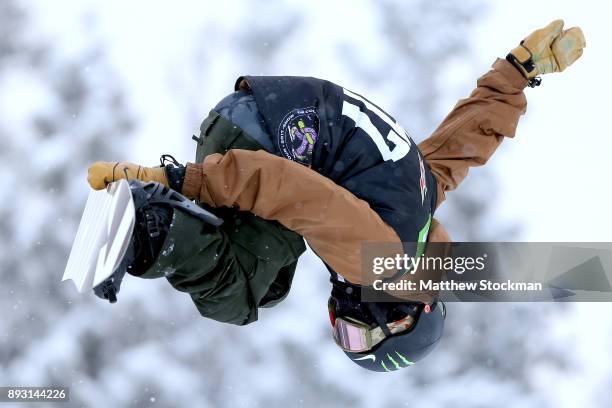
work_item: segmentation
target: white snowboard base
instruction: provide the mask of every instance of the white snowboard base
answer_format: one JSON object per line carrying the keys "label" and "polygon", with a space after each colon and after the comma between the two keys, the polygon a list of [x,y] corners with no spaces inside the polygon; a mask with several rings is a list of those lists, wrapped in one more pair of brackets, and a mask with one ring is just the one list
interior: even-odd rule
{"label": "white snowboard base", "polygon": [[135,226],[135,212],[133,199],[127,180],[122,180],[109,184],[106,189],[97,191],[91,189],[62,280],[72,280],[75,284],[77,289],[81,294],[92,289],[111,276],[121,262],[127,250]]}

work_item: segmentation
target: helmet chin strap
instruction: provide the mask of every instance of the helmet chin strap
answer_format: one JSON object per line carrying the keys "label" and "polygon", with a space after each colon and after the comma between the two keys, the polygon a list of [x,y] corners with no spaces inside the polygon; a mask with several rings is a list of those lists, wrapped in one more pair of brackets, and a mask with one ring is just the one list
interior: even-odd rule
{"label": "helmet chin strap", "polygon": [[416,321],[418,313],[418,304],[414,303],[401,303],[393,304],[393,309],[403,311],[406,315],[411,317],[410,323],[407,327],[404,322],[405,317],[395,322],[387,320],[387,311],[382,307],[380,303],[372,302],[364,302],[374,319],[385,335],[387,337],[398,333],[393,323],[401,323],[401,326],[405,328],[399,331],[400,332],[410,328]]}
{"label": "helmet chin strap", "polygon": [[370,311],[375,320],[378,325],[382,330],[386,337],[392,336],[392,333],[388,327],[386,319],[386,314],[383,312],[378,304],[373,302],[367,302],[366,305]]}

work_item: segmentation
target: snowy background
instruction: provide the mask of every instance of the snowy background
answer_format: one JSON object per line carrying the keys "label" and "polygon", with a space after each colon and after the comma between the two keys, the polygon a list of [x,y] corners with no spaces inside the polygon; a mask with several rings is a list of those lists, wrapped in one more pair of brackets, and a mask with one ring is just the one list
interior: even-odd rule
{"label": "snowy background", "polygon": [[488,167],[473,171],[459,191],[453,193],[438,214],[455,240],[610,241],[612,220],[609,173],[611,65],[609,16],[612,9],[606,1],[448,1],[248,1],[202,2],[0,0],[0,264],[0,386],[66,385],[72,388],[71,406],[100,407],[277,407],[295,406],[536,407],[612,406],[611,384],[612,307],[607,304],[452,304],[449,309],[446,335],[436,353],[414,367],[390,374],[365,372],[345,358],[330,339],[326,306],[329,289],[327,273],[311,253],[301,260],[291,295],[279,307],[262,311],[259,323],[237,328],[200,318],[187,296],[173,290],[166,281],[125,280],[118,303],[110,306],[91,295],[78,295],[71,283],[59,283],[87,195],[86,168],[94,160],[121,160],[155,164],[162,153],[172,153],[182,162],[194,160],[195,143],[190,138],[212,106],[232,89],[235,78],[241,74],[304,75],[326,78],[366,95],[394,115],[418,142],[428,136],[460,97],[465,97],[496,57],[502,57],[526,35],[558,17],[583,28],[588,42],[584,57],[564,73],[545,77],[541,88],[527,91],[529,106],[515,140],[505,142]]}

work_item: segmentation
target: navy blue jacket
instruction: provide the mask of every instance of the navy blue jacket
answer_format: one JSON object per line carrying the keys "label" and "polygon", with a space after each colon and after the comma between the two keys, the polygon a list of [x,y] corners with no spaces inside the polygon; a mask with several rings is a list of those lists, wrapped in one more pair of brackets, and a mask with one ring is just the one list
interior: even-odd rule
{"label": "navy blue jacket", "polygon": [[306,165],[350,191],[359,198],[365,200],[380,217],[394,229],[403,242],[425,242],[436,201],[436,182],[417,146],[407,133],[392,117],[364,97],[328,81],[309,77],[271,76],[246,76],[238,79],[236,89],[243,78],[247,80],[270,139],[266,144],[274,146],[273,152],[283,157]]}

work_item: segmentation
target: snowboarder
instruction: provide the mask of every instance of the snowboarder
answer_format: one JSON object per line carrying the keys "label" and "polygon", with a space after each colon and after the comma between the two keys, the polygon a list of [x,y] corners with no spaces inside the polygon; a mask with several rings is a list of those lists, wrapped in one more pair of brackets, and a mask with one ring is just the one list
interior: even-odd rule
{"label": "snowboarder", "polygon": [[[539,75],[562,71],[580,57],[586,42],[579,27],[563,30],[563,21],[557,20],[528,36],[503,59],[496,59],[491,70],[481,77],[469,98],[460,101],[430,137],[417,146],[395,120],[365,97],[332,83],[314,78],[243,76],[236,81],[235,92],[223,99],[202,123],[197,141],[196,161],[185,166],[175,162],[152,168],[128,163],[95,162],[89,169],[88,182],[96,190],[122,177],[151,183],[136,183],[150,200],[173,189],[225,220],[221,226],[211,225],[178,208],[141,200],[137,203],[133,253],[126,271],[142,278],[166,277],[173,287],[189,294],[202,316],[242,326],[256,320],[258,307],[269,307],[281,301],[288,293],[299,256],[305,251],[304,238],[331,271],[332,291],[329,304],[334,339],[352,361],[373,371],[390,371],[411,365],[434,349],[443,332],[445,308],[433,292],[413,293],[411,299],[397,303],[361,302],[359,289],[372,283],[361,271],[361,242],[370,241],[393,243],[447,242],[451,240],[442,226],[431,216],[450,190],[454,190],[466,176],[470,167],[484,165],[505,137],[513,137],[519,118],[526,110],[525,86],[540,86]],[[406,251],[418,251],[418,246],[404,247]]]}

